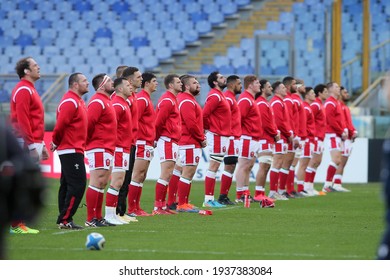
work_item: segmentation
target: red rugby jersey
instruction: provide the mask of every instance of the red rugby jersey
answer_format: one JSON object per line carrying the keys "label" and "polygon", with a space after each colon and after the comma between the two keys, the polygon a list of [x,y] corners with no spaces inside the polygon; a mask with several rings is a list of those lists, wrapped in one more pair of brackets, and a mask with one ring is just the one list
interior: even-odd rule
{"label": "red rugby jersey", "polygon": [[203,110],[203,118],[204,128],[209,131],[221,136],[231,136],[231,117],[230,106],[224,94],[220,91],[214,88],[215,89],[211,89],[207,96]]}
{"label": "red rugby jersey", "polygon": [[344,114],[345,123],[348,130],[348,139],[352,139],[353,133],[354,135],[357,131],[353,124],[351,115],[350,110],[348,106],[342,102],[340,102],[341,108]]}
{"label": "red rugby jersey", "polygon": [[283,101],[283,99],[278,96],[274,95],[276,96],[273,96],[270,102],[271,107],[274,113],[274,115],[275,123],[278,129],[281,133],[281,139],[284,139],[286,142],[290,136],[294,136],[294,134],[290,126],[289,116],[287,107]]}
{"label": "red rugby jersey", "polygon": [[256,101],[261,117],[263,132],[263,134],[261,138],[266,140],[272,143],[274,143],[274,138],[277,134],[277,129],[274,117],[274,115],[273,111],[268,102],[263,96],[259,96],[256,100]]}
{"label": "red rugby jersey", "polygon": [[44,136],[44,108],[39,95],[35,88],[34,84],[27,80],[22,78],[13,89],[11,97],[10,108],[10,120],[15,132],[16,137],[21,137],[25,140],[25,145],[29,146],[34,143],[42,143]]}
{"label": "red rugby jersey", "polygon": [[123,98],[117,95],[116,94],[112,100],[112,105],[114,109],[116,114],[117,128],[117,134],[116,147],[123,148],[123,152],[129,153],[131,145],[133,141],[132,136],[132,120],[131,111],[128,101]]}
{"label": "red rugby jersey", "polygon": [[196,148],[201,148],[201,142],[205,140],[204,130],[203,123],[203,114],[201,106],[197,102],[194,96],[187,92],[183,92],[178,94],[177,99],[179,106],[179,110],[181,118],[182,124],[182,132],[181,137],[179,141],[179,146],[191,145],[195,145]]}
{"label": "red rugby jersey", "polygon": [[316,130],[315,135],[318,139],[319,140],[323,141],[325,137],[326,121],[325,109],[320,98],[317,97],[315,101],[310,104],[313,114],[314,117]]}
{"label": "red rugby jersey", "polygon": [[150,146],[154,146],[154,142],[156,137],[155,125],[156,117],[153,104],[150,97],[149,93],[142,89],[137,95],[137,100],[138,120],[138,124],[137,141],[146,141],[146,144]]}
{"label": "red rugby jersey", "polygon": [[234,93],[228,90],[224,92],[224,93],[230,107],[231,115],[231,136],[234,136],[238,140],[241,135],[241,119],[240,112]]}
{"label": "red rugby jersey", "polygon": [[326,128],[325,132],[328,133],[335,133],[340,138],[343,132],[346,127],[343,113],[340,104],[341,103],[332,96],[330,96],[326,101],[324,105],[326,114]]}
{"label": "red rugby jersey", "polygon": [[250,136],[255,140],[260,140],[263,133],[262,125],[262,121],[258,107],[256,103],[253,95],[247,91],[244,91],[240,96],[238,102],[238,106],[240,110],[241,117],[241,121],[242,135]]}
{"label": "red rugby jersey", "polygon": [[181,122],[180,115],[178,107],[178,103],[175,95],[169,91],[166,91],[160,98],[156,107],[156,141],[162,136],[171,138],[173,142],[178,143],[181,135]]}
{"label": "red rugby jersey", "polygon": [[86,146],[87,133],[88,125],[87,108],[83,99],[73,91],[70,90],[65,93],[59,104],[57,109],[56,122],[52,136],[52,141],[57,147],[58,154],[79,153],[84,153]]}
{"label": "red rugby jersey", "polygon": [[137,100],[136,95],[133,91],[132,95],[129,96],[127,100],[128,103],[131,111],[132,127],[132,131],[131,135],[132,141],[132,145],[135,145],[135,142],[137,138],[138,124],[138,115]]}
{"label": "red rugby jersey", "polygon": [[103,148],[112,155],[115,149],[116,139],[117,134],[116,119],[116,114],[109,97],[102,93],[96,92],[92,97],[88,105],[87,116],[88,114],[88,126],[87,145],[86,150],[90,150],[99,148]]}
{"label": "red rugby jersey", "polygon": [[303,138],[301,139],[308,139],[312,141],[316,135],[316,130],[315,121],[314,117],[313,112],[309,103],[305,102],[302,103],[304,109],[306,126],[305,124],[306,130],[306,136]]}

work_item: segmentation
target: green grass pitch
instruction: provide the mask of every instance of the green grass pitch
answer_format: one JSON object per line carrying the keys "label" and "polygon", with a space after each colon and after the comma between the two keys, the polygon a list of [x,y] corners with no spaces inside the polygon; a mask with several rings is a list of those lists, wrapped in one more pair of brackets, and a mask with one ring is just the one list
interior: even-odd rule
{"label": "green grass pitch", "polygon": [[[181,213],[177,215],[139,217],[139,222],[116,227],[85,229],[81,231],[59,230],[55,224],[57,215],[57,192],[59,184],[57,180],[48,180],[49,192],[47,204],[34,226],[42,231],[37,235],[23,235],[9,234],[7,238],[8,258],[18,260],[76,260],[80,259],[167,260],[289,260],[366,260],[375,259],[376,250],[384,228],[384,206],[381,196],[382,187],[380,183],[370,184],[347,184],[343,186],[352,189],[351,193],[331,193],[325,196],[295,199],[287,201],[276,201],[276,207],[272,209],[261,209],[257,203],[252,203],[250,208],[244,208],[242,204],[212,211],[214,215],[206,216],[190,213]],[[91,232],[98,232],[104,235],[107,243],[103,251],[89,251],[85,249],[86,235]],[[150,213],[153,205],[155,182],[149,181],[144,184],[141,206]],[[203,182],[194,182],[191,191],[191,202],[200,207],[203,197]],[[75,220],[77,224],[83,225],[86,217],[86,206],[76,212]],[[217,182],[216,194],[220,188]],[[233,192],[229,197],[234,198]]]}

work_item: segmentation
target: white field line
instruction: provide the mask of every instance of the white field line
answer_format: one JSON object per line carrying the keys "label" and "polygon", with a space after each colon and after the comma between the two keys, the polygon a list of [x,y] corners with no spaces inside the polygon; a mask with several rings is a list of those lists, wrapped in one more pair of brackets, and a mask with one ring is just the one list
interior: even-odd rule
{"label": "white field line", "polygon": [[[250,255],[256,257],[256,256],[275,257],[309,257],[319,259],[332,259],[336,256],[302,253],[295,253],[273,252],[272,253],[266,252],[253,252],[253,253],[234,251],[197,251],[177,250],[173,250],[141,249],[114,249],[104,248],[104,251],[115,252],[138,253],[149,253],[151,254],[160,253],[164,254],[169,253],[181,254],[185,255],[188,254],[195,255],[193,254],[202,255],[226,255],[231,256]],[[55,250],[60,251],[85,251],[85,248],[68,248],[60,247],[56,248],[42,247],[29,247],[27,248],[23,248],[23,250],[32,250],[51,251]],[[354,255],[340,255],[336,258],[351,259],[364,259],[366,256]]]}

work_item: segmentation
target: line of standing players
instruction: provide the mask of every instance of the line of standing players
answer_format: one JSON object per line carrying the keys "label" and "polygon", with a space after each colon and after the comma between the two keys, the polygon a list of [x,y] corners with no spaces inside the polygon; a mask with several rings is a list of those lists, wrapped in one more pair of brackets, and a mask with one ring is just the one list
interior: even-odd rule
{"label": "line of standing players", "polygon": [[[88,92],[89,81],[82,73],[72,73],[68,79],[69,88],[58,105],[57,118],[50,149],[58,153],[62,168],[58,198],[59,214],[57,222],[60,229],[83,229],[72,221],[85,192],[87,207],[86,227],[114,226],[138,221],[137,216],[172,215],[181,212],[199,212],[199,208],[189,202],[191,184],[204,147],[209,159],[209,165],[204,182],[205,192],[203,207],[219,208],[243,202],[245,198],[261,202],[262,207],[274,207],[274,200],[287,200],[291,198],[318,195],[333,191],[349,191],[342,187],[342,173],[357,134],[352,124],[349,110],[345,103],[348,99],[348,93],[334,82],[313,88],[304,86],[303,82],[289,76],[272,84],[253,75],[246,75],[242,83],[240,77],[233,75],[226,78],[218,72],[212,72],[208,77],[208,83],[211,89],[202,108],[195,99],[200,92],[200,85],[195,76],[168,74],[164,80],[165,91],[154,108],[150,96],[157,90],[158,83],[155,74],[147,72],[142,74],[136,67],[118,66],[115,80],[103,73],[96,75],[91,81],[96,92],[86,105],[81,97]],[[155,186],[155,201],[151,214],[141,208],[141,196],[150,163],[156,147],[162,169]],[[18,105],[20,96],[34,99],[39,106],[40,99],[23,84],[15,86],[11,100],[11,113],[14,126],[21,139],[26,139],[26,147],[30,148],[34,142],[44,146],[43,139],[31,140],[26,136],[32,133],[20,125],[20,112],[12,107]],[[321,163],[325,134],[328,134],[331,157],[324,186],[321,191],[314,190],[313,183],[317,167]],[[257,159],[259,163],[255,191],[252,198],[249,187],[249,176]],[[215,199],[216,176],[222,162],[224,162],[219,197]],[[89,185],[85,191],[87,181],[84,163],[84,153],[88,159],[90,174]],[[235,172],[236,192],[233,202],[228,196]],[[25,59],[25,74],[34,62],[31,57]],[[265,196],[265,186],[268,173],[270,180],[270,192]],[[26,114],[28,123],[28,108],[22,108]],[[27,78],[20,75],[21,83]],[[33,81],[27,87],[34,88]],[[103,217],[103,203],[106,209]],[[104,190],[110,181],[109,189]]]}

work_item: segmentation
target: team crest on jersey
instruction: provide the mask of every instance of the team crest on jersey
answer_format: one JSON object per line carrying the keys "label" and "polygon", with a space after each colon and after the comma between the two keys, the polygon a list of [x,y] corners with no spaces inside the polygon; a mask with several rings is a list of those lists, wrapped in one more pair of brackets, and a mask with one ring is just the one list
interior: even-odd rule
{"label": "team crest on jersey", "polygon": [[200,156],[196,156],[195,158],[195,162],[198,163],[199,163],[200,158],[198,157]]}
{"label": "team crest on jersey", "polygon": [[110,166],[110,159],[106,159],[106,166]]}

